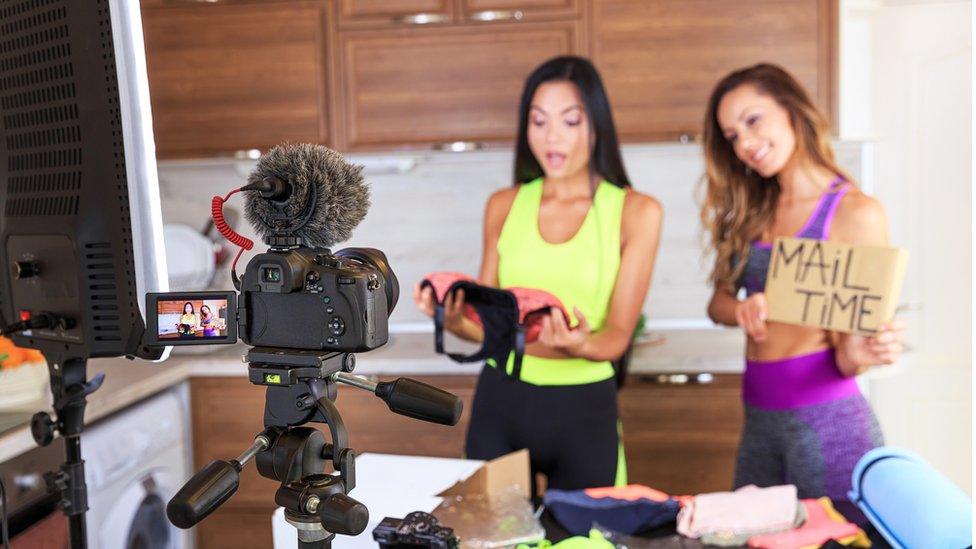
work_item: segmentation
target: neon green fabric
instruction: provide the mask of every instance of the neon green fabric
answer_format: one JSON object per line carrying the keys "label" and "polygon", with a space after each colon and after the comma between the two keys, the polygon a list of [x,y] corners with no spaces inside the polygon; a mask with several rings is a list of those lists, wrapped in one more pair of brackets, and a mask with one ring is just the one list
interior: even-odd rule
{"label": "neon green fabric", "polygon": [[[604,325],[620,264],[620,229],[626,190],[604,181],[598,185],[591,207],[577,233],[568,241],[556,244],[546,242],[538,231],[538,215],[543,189],[542,178],[520,186],[500,234],[497,246],[499,256],[498,279],[500,288],[519,287],[543,289],[558,297],[573,317],[573,307],[580,308],[594,332]],[[573,385],[599,382],[614,377],[613,365],[608,361],[592,361],[580,358],[566,359],[550,359],[524,355],[521,373],[521,380],[536,385]],[[514,355],[509,355],[506,372],[512,372]]]}
{"label": "neon green fabric", "polygon": [[591,529],[588,537],[577,536],[566,539],[553,545],[549,540],[543,540],[536,545],[522,544],[518,545],[516,549],[616,549],[616,546],[611,542],[605,539],[601,533],[595,529]]}
{"label": "neon green fabric", "polygon": [[618,420],[617,427],[619,440],[618,445],[618,460],[614,486],[617,487],[623,487],[629,485],[626,461],[622,429],[622,422]]}

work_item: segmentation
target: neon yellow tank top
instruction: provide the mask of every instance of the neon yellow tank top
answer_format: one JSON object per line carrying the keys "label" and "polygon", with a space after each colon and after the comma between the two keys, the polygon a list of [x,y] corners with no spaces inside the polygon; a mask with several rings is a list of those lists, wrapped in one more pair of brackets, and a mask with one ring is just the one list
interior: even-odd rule
{"label": "neon yellow tank top", "polygon": [[[561,300],[575,325],[573,307],[580,308],[593,331],[599,330],[605,322],[620,263],[620,237],[622,213],[626,190],[604,181],[598,185],[591,207],[577,233],[567,242],[552,244],[543,239],[538,228],[538,216],[544,181],[540,178],[520,186],[501,231],[497,245],[499,257],[498,278],[500,288],[520,287],[541,289],[550,292]],[[565,359],[548,359],[527,355],[522,359],[521,380],[536,385],[572,385],[598,382],[614,377],[613,365],[608,361],[596,362],[581,358]],[[512,373],[514,354],[507,361],[507,372]]]}

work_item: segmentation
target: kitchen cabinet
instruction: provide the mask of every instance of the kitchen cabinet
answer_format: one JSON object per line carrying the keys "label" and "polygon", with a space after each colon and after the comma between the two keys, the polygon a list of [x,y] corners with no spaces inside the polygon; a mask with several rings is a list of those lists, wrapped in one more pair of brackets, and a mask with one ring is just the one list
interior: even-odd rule
{"label": "kitchen cabinet", "polygon": [[581,52],[584,46],[580,22],[576,20],[560,20],[547,23],[533,22],[502,23],[468,26],[421,27],[339,32],[337,51],[338,88],[337,143],[340,149],[353,150],[401,148],[428,148],[456,141],[513,144],[517,127],[518,100],[525,77],[541,62],[553,56]]}
{"label": "kitchen cabinet", "polygon": [[460,12],[461,17],[469,21],[488,21],[512,18],[531,21],[537,18],[572,17],[578,17],[581,10],[580,0],[460,0],[461,5]]}
{"label": "kitchen cabinet", "polygon": [[143,22],[147,53],[147,62],[157,155],[161,158],[174,158],[219,155],[247,149],[265,149],[283,141],[328,142],[327,13],[327,4],[324,0],[304,1],[239,2],[201,5],[167,2],[150,4],[143,9]]}
{"label": "kitchen cabinet", "polygon": [[580,0],[370,0],[337,0],[337,18],[341,29],[349,28],[436,25],[513,21],[578,17],[580,10]]}
{"label": "kitchen cabinet", "polygon": [[283,141],[323,143],[342,151],[440,148],[453,143],[512,146],[517,128],[517,102],[526,76],[540,63],[556,55],[576,54],[590,57],[600,70],[613,107],[616,126],[623,142],[690,140],[700,135],[707,96],[718,79],[734,69],[764,61],[781,64],[805,86],[818,106],[836,121],[836,53],[838,0],[463,0],[231,0],[214,4],[189,5],[169,0],[147,0],[143,10],[149,78],[158,157],[179,158],[221,155],[249,149],[265,149]]}
{"label": "kitchen cabinet", "polygon": [[709,383],[674,383],[680,376],[636,375],[629,376],[627,383],[619,393],[619,406],[630,483],[644,484],[671,494],[680,495],[732,489],[736,450],[743,423],[741,397],[741,375],[715,374]]}
{"label": "kitchen cabinet", "polygon": [[740,3],[717,0],[590,0],[591,35],[590,54],[601,73],[614,111],[616,126],[624,142],[672,140],[683,136],[688,138],[700,135],[708,96],[717,81],[732,70],[764,61],[782,65],[804,85],[818,106],[829,114],[834,112],[837,0],[748,0]]}
{"label": "kitchen cabinet", "polygon": [[456,12],[456,0],[337,0],[337,18],[340,28],[370,27],[389,25],[424,25],[454,22]]}

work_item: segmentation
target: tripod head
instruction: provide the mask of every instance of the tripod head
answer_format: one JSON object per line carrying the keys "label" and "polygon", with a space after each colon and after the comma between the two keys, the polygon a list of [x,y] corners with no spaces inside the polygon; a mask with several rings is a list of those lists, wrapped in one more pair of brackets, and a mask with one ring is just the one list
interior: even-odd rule
{"label": "tripod head", "polygon": [[[249,448],[236,459],[228,461],[215,460],[191,478],[168,504],[167,514],[173,524],[181,528],[190,528],[215,510],[237,491],[240,473],[247,461],[254,457],[260,475],[281,482],[274,501],[285,509],[286,520],[298,528],[300,547],[328,547],[335,534],[358,535],[369,521],[367,508],[347,495],[355,486],[355,451],[348,447],[348,436],[341,417],[334,403],[339,382],[372,392],[387,403],[392,411],[405,416],[446,425],[455,425],[460,419],[462,404],[456,395],[408,378],[378,383],[351,374],[355,367],[355,357],[352,353],[256,347],[244,356],[249,365],[249,381],[266,387],[264,429]],[[332,442],[327,442],[321,431],[303,425],[309,422],[325,423],[329,429]],[[326,462],[332,463],[335,474],[324,473]]]}

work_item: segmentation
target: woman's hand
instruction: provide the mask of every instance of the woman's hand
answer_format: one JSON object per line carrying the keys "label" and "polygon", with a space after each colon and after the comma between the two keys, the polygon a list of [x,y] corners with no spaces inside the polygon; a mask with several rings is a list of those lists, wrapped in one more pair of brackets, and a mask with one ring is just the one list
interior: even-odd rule
{"label": "woman's hand", "polygon": [[764,293],[754,293],[746,299],[737,303],[734,312],[737,324],[742,327],[749,337],[758,343],[765,341],[767,333],[766,321],[768,310]]}
{"label": "woman's hand", "polygon": [[435,305],[433,297],[433,290],[429,287],[421,288],[420,283],[416,283],[413,288],[413,299],[417,308],[427,316],[433,318]]}
{"label": "woman's hand", "polygon": [[554,307],[549,315],[543,318],[541,330],[538,341],[547,347],[562,351],[574,356],[581,356],[584,346],[592,332],[585,317],[578,307],[574,307],[574,314],[578,322],[576,326],[570,329],[562,313]]}
{"label": "woman's hand", "polygon": [[[444,328],[447,330],[457,334],[463,329],[464,323],[464,290],[460,289],[456,291],[448,293],[444,301]],[[436,305],[433,294],[433,289],[428,286],[421,289],[419,282],[414,287],[413,295],[416,306],[429,317],[433,317]]]}
{"label": "woman's hand", "polygon": [[893,364],[900,356],[903,350],[902,333],[905,327],[904,321],[897,319],[881,326],[873,336],[865,336],[853,334],[841,334],[838,342],[836,355],[838,367],[843,375],[850,376],[858,375],[873,366]]}

